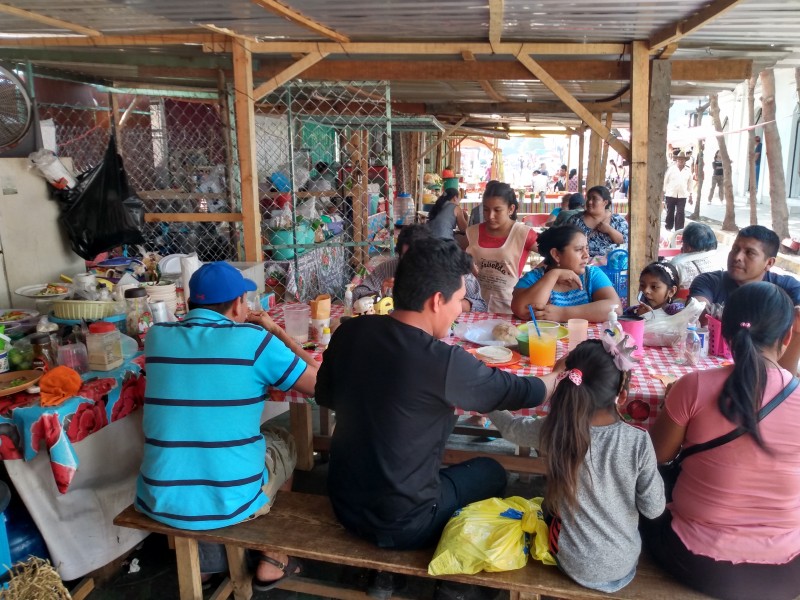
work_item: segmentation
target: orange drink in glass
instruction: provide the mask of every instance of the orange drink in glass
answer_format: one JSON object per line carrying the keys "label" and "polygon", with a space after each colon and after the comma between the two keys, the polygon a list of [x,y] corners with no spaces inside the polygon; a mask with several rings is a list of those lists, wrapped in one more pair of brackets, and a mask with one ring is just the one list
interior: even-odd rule
{"label": "orange drink in glass", "polygon": [[528,332],[529,356],[531,364],[535,366],[551,367],[555,364],[556,360],[557,334],[560,326],[559,323],[547,321],[538,321],[539,330],[538,334],[533,322],[528,322]]}

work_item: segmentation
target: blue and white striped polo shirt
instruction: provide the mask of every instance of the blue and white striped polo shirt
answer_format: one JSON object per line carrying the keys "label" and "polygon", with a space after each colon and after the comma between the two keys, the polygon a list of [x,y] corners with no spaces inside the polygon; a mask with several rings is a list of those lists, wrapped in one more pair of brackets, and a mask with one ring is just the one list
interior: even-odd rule
{"label": "blue and white striped polo shirt", "polygon": [[242,521],[267,503],[268,499],[261,489],[269,477],[264,465],[266,445],[260,431],[260,421],[268,384],[287,391],[305,371],[306,364],[274,336],[257,325],[234,322],[219,313],[205,309],[195,309],[180,323],[164,323],[153,326],[148,332],[145,347],[147,379],[143,423],[145,439],[144,456],[137,484],[136,508],[156,520],[181,529],[202,530],[223,527]]}

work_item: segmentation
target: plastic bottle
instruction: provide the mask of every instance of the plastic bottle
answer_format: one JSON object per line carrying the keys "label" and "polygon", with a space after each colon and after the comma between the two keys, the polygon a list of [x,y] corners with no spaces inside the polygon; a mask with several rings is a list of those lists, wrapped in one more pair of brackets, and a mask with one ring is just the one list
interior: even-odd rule
{"label": "plastic bottle", "polygon": [[619,326],[617,311],[618,305],[613,305],[608,314],[607,320],[604,324],[604,330],[610,333],[614,338],[618,340],[622,339],[624,333],[620,325]]}
{"label": "plastic bottle", "polygon": [[91,370],[107,371],[120,367],[123,361],[120,333],[112,323],[106,322],[96,322],[89,325],[89,333],[86,338],[88,353],[88,365]]}
{"label": "plastic bottle", "polygon": [[329,345],[331,337],[331,332],[329,327],[324,327],[322,331],[321,342],[321,344],[325,346]]}
{"label": "plastic bottle", "polygon": [[696,323],[692,322],[687,327],[681,348],[679,359],[682,359],[682,363],[693,366],[697,365],[701,357],[702,350],[702,346],[700,338],[697,332],[697,327]]}
{"label": "plastic bottle", "polygon": [[344,316],[353,316],[353,284],[347,284],[344,299]]}

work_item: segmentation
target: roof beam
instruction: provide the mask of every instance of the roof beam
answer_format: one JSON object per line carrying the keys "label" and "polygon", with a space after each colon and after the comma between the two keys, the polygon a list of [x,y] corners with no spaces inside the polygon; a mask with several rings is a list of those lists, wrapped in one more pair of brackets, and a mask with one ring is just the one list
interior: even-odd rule
{"label": "roof beam", "polygon": [[593,130],[625,159],[630,161],[630,149],[628,145],[614,136],[606,126],[598,119],[579,101],[572,95],[533,59],[529,55],[519,54],[517,59]]}
{"label": "roof beam", "polygon": [[434,55],[461,55],[465,50],[477,54],[506,54],[515,55],[521,52],[542,55],[612,55],[617,56],[627,52],[628,45],[623,43],[590,43],[586,44],[550,42],[544,43],[499,43],[494,47],[489,43],[454,42],[389,43],[357,42],[346,43],[318,42],[263,42],[253,45],[253,52],[257,54],[307,52],[315,50],[332,54],[370,54],[417,55],[421,54]]}
{"label": "roof beam", "polygon": [[0,47],[31,47],[35,48],[50,47],[93,47],[158,46],[191,44],[195,45],[210,44],[226,44],[230,38],[223,35],[207,33],[209,34],[174,34],[124,35],[102,35],[94,37],[68,36],[31,37],[17,38],[0,37]]}
{"label": "roof beam", "polygon": [[232,37],[238,39],[250,42],[258,42],[258,39],[252,36],[248,36],[240,34],[230,29],[223,27],[219,27],[215,25],[208,23],[200,23],[199,26],[209,30],[213,32],[221,34]]}
{"label": "roof beam", "polygon": [[103,36],[100,31],[59,19],[53,18],[34,12],[18,8],[5,4],[0,4],[0,12],[24,19],[37,22],[61,29],[65,29],[77,33],[88,36]]}
{"label": "roof beam", "polygon": [[[425,104],[425,112],[429,114],[446,115],[470,114],[474,113],[483,114],[559,114],[571,111],[565,103],[558,101],[551,102],[516,102],[494,103],[468,102],[430,103]],[[630,113],[630,103],[613,103],[585,103],[589,110],[595,112],[613,111],[615,113]]]}
{"label": "roof beam", "polygon": [[685,19],[669,24],[655,32],[649,40],[649,51],[653,51],[675,42],[706,25],[711,21],[744,1],[745,0],[714,0],[709,5]]}
{"label": "roof beam", "polygon": [[346,43],[351,42],[349,38],[290,8],[277,0],[251,0],[257,5],[262,7],[276,15],[283,17],[300,26],[340,43]]}
{"label": "roof beam", "polygon": [[478,83],[487,95],[493,100],[497,102],[505,102],[507,99],[503,96],[497,92],[490,82],[486,80],[480,80]]}
{"label": "roof beam", "polygon": [[[493,100],[497,102],[505,102],[507,99],[498,93],[487,79],[482,79],[477,82],[488,96]],[[476,62],[474,54],[470,51],[462,51],[462,57],[465,62]]]}
{"label": "roof beam", "polygon": [[253,91],[253,100],[256,102],[288,81],[302,73],[311,66],[324,59],[328,55],[318,52],[311,52],[267,81],[256,87]]}
{"label": "roof beam", "polygon": [[489,0],[489,43],[493,48],[499,46],[503,30],[504,0]]}

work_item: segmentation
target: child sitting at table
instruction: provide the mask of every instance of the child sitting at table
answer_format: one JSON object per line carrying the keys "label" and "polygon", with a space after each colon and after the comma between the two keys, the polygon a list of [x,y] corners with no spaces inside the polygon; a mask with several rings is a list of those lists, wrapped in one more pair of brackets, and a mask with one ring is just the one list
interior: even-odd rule
{"label": "child sitting at table", "polygon": [[641,316],[648,320],[654,320],[676,314],[685,308],[682,302],[673,302],[680,286],[680,278],[677,268],[669,262],[661,262],[657,261],[649,264],[641,272],[639,282],[639,304],[627,308],[624,314]]}
{"label": "child sitting at table", "polygon": [[605,592],[613,592],[627,585],[634,577],[642,543],[637,528],[640,513],[649,518],[662,514],[665,507],[663,482],[658,472],[653,446],[647,432],[621,421],[616,405],[625,401],[632,363],[629,357],[628,337],[617,343],[610,336],[604,335],[602,340],[586,340],[566,356],[566,370],[559,374],[557,386],[550,401],[550,412],[546,418],[517,417],[506,411],[491,412],[489,416],[504,438],[521,446],[536,447],[546,460],[548,476],[543,506],[550,531],[550,550],[562,571],[582,586]]}

